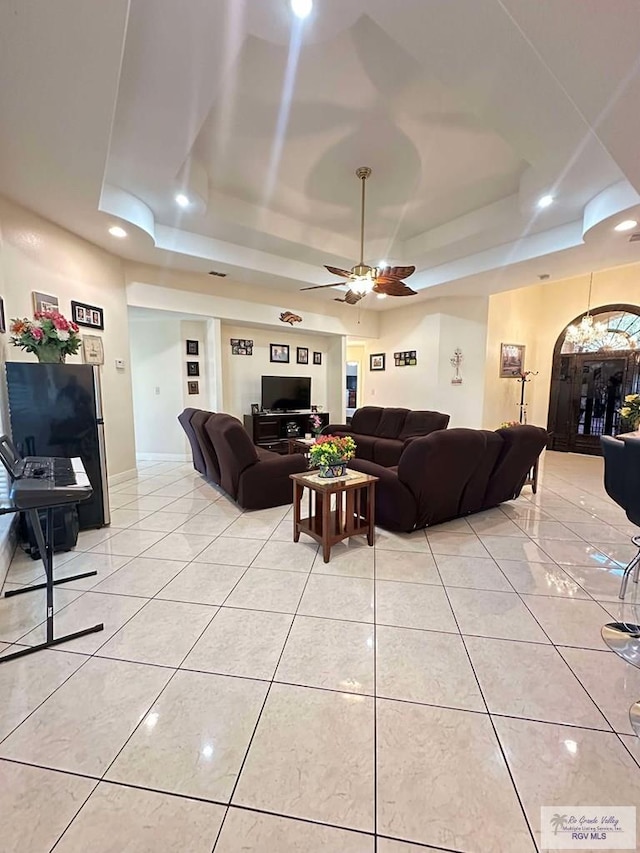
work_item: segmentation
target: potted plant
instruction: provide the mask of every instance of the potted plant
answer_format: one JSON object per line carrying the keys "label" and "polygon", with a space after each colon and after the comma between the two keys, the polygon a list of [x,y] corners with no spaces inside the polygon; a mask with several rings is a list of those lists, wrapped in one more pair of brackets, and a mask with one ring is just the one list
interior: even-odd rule
{"label": "potted plant", "polygon": [[310,416],[310,423],[312,431],[314,436],[318,436],[322,429],[322,420],[318,414],[315,413]]}
{"label": "potted plant", "polygon": [[318,476],[324,478],[344,476],[347,462],[355,456],[356,444],[351,436],[340,437],[327,435],[319,436],[310,448],[310,460],[312,465],[319,468]]}
{"label": "potted plant", "polygon": [[13,319],[10,328],[12,345],[35,354],[41,363],[64,363],[67,355],[74,355],[78,352],[81,341],[77,324],[68,320],[58,311],[49,311],[35,312],[33,320],[25,319]]}
{"label": "potted plant", "polygon": [[640,429],[640,394],[634,394],[626,395],[624,401],[625,405],[620,410],[620,414],[625,424],[630,428],[629,431],[634,431]]}

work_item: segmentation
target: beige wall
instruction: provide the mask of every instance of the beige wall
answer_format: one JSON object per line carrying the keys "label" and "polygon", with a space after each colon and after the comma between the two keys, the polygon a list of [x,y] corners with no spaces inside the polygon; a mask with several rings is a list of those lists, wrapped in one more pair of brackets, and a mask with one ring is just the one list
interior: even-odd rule
{"label": "beige wall", "polygon": [[[484,423],[487,428],[495,428],[501,420],[518,418],[519,385],[515,380],[498,378],[500,342],[523,343],[527,346],[525,369],[539,372],[527,386],[527,399],[529,403],[529,422],[546,427],[547,423],[553,351],[557,339],[567,325],[587,309],[588,276],[581,276],[490,296],[485,384],[485,406]],[[616,303],[626,303],[640,306],[640,263],[599,272],[594,275],[591,308]]]}
{"label": "beige wall", "polygon": [[[28,317],[33,315],[32,290],[58,296],[60,311],[70,318],[70,300],[76,300],[104,308],[105,331],[93,333],[103,337],[105,360],[102,372],[108,467],[111,476],[135,469],[135,455],[126,296],[123,268],[121,260],[7,200],[0,198],[0,295],[4,297],[7,325],[12,317]],[[34,357],[8,345],[8,335],[0,335],[1,360],[34,360]],[[125,370],[116,370],[115,359],[125,359]],[[69,361],[81,361],[81,356],[75,356]]]}
{"label": "beige wall", "polygon": [[[451,426],[479,427],[482,421],[486,332],[487,300],[482,298],[472,299],[443,298],[404,307],[383,313],[380,322],[380,337],[374,340],[365,340],[363,346],[364,352],[362,405],[399,406],[417,409],[431,409],[451,414]],[[455,386],[450,383],[455,373],[449,362],[458,346],[463,352],[464,360],[461,372],[464,384]],[[416,350],[418,364],[414,367],[395,367],[393,352]],[[369,355],[373,353],[386,353],[386,370],[381,372],[369,370]]]}

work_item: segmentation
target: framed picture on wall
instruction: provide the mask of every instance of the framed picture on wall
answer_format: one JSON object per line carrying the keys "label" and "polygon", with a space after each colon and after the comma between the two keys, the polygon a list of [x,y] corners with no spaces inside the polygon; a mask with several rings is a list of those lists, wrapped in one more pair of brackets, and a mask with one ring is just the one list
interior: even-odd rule
{"label": "framed picture on wall", "polygon": [[199,362],[188,361],[187,364],[187,376],[199,376]]}
{"label": "framed picture on wall", "polygon": [[104,330],[104,313],[102,308],[73,301],[71,301],[71,310],[72,320],[79,325],[96,329]]}
{"label": "framed picture on wall", "polygon": [[321,365],[322,363],[322,352],[318,352],[314,351],[313,354],[313,364],[316,365]]}
{"label": "framed picture on wall", "polygon": [[199,381],[190,381],[187,383],[188,389],[188,395],[194,395],[199,394]]}
{"label": "framed picture on wall", "polygon": [[280,363],[289,363],[290,358],[289,353],[290,350],[289,345],[277,344],[272,343],[270,346],[270,361]]}
{"label": "framed picture on wall", "polygon": [[370,371],[385,371],[386,353],[380,353],[378,354],[370,354]]}
{"label": "framed picture on wall", "polygon": [[55,311],[59,310],[59,305],[58,298],[55,296],[33,291],[32,294],[34,313],[49,311]]}
{"label": "framed picture on wall", "polygon": [[309,349],[305,347],[297,347],[297,364],[309,364]]}
{"label": "framed picture on wall", "polygon": [[524,370],[525,352],[525,345],[501,343],[500,362],[500,372],[499,374],[501,378],[510,378],[519,377]]}
{"label": "framed picture on wall", "polygon": [[186,354],[189,356],[199,356],[199,342],[196,340],[186,340]]}

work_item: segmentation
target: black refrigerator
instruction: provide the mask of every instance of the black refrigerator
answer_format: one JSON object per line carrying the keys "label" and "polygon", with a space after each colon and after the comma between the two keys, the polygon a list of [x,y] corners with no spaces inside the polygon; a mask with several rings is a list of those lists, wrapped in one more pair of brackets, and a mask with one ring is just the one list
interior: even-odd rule
{"label": "black refrigerator", "polygon": [[79,364],[51,364],[6,362],[6,371],[12,439],[23,456],[81,457],[93,489],[93,497],[77,505],[80,529],[97,528],[110,523],[104,429],[99,366]]}

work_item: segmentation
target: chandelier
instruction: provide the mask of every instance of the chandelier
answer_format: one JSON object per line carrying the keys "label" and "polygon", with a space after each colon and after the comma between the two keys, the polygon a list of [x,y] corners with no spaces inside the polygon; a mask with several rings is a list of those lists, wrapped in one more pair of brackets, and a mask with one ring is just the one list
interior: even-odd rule
{"label": "chandelier", "polygon": [[583,349],[593,344],[607,334],[608,329],[606,323],[596,322],[590,312],[593,272],[590,276],[587,311],[581,319],[579,323],[574,323],[567,328],[565,339],[570,343],[579,348]]}

